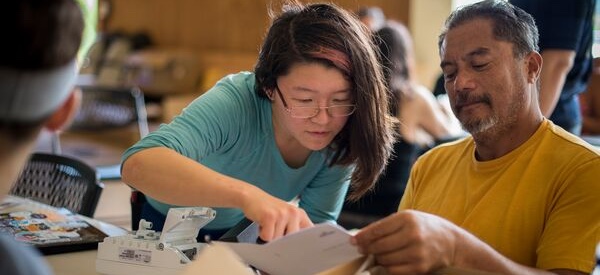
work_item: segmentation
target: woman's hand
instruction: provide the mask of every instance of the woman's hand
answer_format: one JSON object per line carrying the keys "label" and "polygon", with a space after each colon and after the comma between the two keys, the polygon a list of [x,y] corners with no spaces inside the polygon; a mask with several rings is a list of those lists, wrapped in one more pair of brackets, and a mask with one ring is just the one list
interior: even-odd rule
{"label": "woman's hand", "polygon": [[247,200],[243,205],[242,210],[247,218],[259,224],[260,232],[260,238],[265,241],[269,241],[297,231],[303,228],[314,226],[304,210],[272,196],[261,190],[257,189]]}

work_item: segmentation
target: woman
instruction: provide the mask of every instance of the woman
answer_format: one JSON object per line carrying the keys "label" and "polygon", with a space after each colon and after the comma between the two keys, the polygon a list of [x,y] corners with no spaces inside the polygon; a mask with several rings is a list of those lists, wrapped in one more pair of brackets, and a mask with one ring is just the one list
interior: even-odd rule
{"label": "woman", "polygon": [[380,40],[378,44],[382,57],[382,63],[384,67],[384,73],[391,92],[390,109],[391,114],[398,117],[401,122],[399,129],[400,135],[405,142],[422,146],[429,146],[437,141],[460,133],[460,125],[451,112],[443,107],[428,89],[417,82],[415,72],[415,64],[412,38],[407,28],[399,22],[389,21],[376,35]]}
{"label": "woman", "polygon": [[[217,217],[203,229],[215,239],[245,217],[260,224],[260,238],[268,241],[320,222],[336,220],[350,183],[351,189],[350,198],[358,198],[373,185],[391,152],[394,118],[388,115],[386,89],[371,39],[358,20],[347,12],[333,5],[317,4],[303,6],[296,4],[283,7],[285,11],[274,20],[261,49],[254,73],[245,72],[225,77],[205,94],[194,101],[173,121],[152,133],[125,152],[122,173],[123,180],[150,197],[142,212],[142,217],[151,220],[159,230],[170,205],[214,207],[217,211]],[[298,208],[287,202],[299,197]]]}
{"label": "woman", "polygon": [[355,202],[348,202],[344,205],[342,215],[338,222],[346,228],[361,228],[374,221],[396,212],[407,182],[412,165],[418,155],[435,143],[458,136],[461,132],[459,123],[450,112],[445,110],[428,89],[416,82],[415,77],[414,55],[411,36],[407,28],[399,22],[389,21],[375,34],[386,81],[391,94],[389,112],[400,120],[398,127],[400,138],[394,145],[394,154],[372,192]]}

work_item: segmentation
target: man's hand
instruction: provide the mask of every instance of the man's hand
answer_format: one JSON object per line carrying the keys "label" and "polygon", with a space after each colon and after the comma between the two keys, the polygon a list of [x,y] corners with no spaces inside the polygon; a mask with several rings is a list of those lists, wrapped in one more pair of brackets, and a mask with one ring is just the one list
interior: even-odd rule
{"label": "man's hand", "polygon": [[453,264],[456,248],[455,225],[448,221],[434,215],[412,210],[405,210],[389,216],[362,229],[357,235],[352,238],[352,242],[357,245],[363,254],[373,254],[378,264],[386,268],[390,274],[421,274],[428,273]]}

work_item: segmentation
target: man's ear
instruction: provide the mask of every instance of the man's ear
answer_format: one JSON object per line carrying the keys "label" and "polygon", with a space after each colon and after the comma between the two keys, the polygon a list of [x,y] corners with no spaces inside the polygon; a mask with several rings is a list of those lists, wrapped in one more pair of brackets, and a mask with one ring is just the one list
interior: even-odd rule
{"label": "man's ear", "polygon": [[528,71],[527,74],[528,81],[531,83],[535,83],[538,79],[540,75],[542,67],[543,62],[542,58],[540,54],[536,52],[531,52],[526,56],[527,68]]}
{"label": "man's ear", "polygon": [[50,117],[45,124],[45,128],[53,132],[62,130],[67,127],[75,116],[80,107],[81,103],[81,90],[77,87],[73,88],[71,93],[65,101]]}

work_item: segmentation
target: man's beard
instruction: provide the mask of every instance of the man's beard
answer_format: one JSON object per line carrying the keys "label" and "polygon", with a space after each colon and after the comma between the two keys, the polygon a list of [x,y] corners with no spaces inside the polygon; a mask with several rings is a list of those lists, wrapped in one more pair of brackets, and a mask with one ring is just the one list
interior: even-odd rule
{"label": "man's beard", "polygon": [[473,135],[475,135],[483,133],[489,130],[495,126],[498,122],[498,120],[496,116],[490,116],[485,118],[479,119],[475,119],[467,121],[460,121],[461,124],[463,129]]}
{"label": "man's beard", "polygon": [[506,116],[499,115],[498,113],[494,112],[491,104],[491,100],[484,96],[484,102],[486,102],[492,111],[490,115],[482,118],[478,117],[467,119],[459,120],[463,129],[468,132],[473,136],[480,139],[482,141],[491,138],[498,138],[504,133],[511,130],[518,122],[517,114],[524,108],[523,106],[526,99],[523,93],[515,95],[516,97],[510,104],[506,111]]}
{"label": "man's beard", "polygon": [[[474,135],[485,132],[496,125],[499,119],[493,115],[488,117],[480,118],[474,118],[459,120],[463,129],[468,132]],[[482,95],[474,96],[466,94],[460,94],[457,100],[457,105],[462,105],[475,102],[479,102],[487,105],[491,108],[491,101],[488,95]]]}

